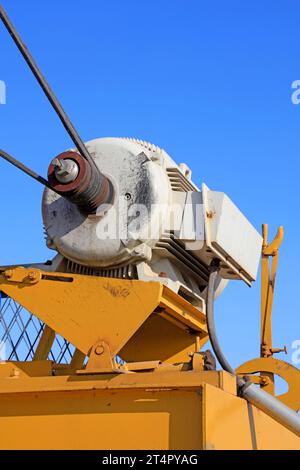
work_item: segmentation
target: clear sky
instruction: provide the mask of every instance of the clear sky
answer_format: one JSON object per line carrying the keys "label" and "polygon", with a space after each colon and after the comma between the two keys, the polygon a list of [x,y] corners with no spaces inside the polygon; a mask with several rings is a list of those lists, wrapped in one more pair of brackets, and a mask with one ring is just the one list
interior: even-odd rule
{"label": "clear sky", "polygon": [[[299,241],[300,237],[299,202],[300,106],[291,104],[292,82],[300,78],[300,54],[299,2],[266,0],[243,1],[159,0],[144,1],[138,0],[85,0],[18,1],[2,0],[3,4],[77,127],[84,140],[105,136],[128,136],[147,140],[163,147],[178,163],[185,162],[193,169],[193,179],[199,185],[204,182],[213,189],[226,192],[260,231],[262,222],[269,223],[272,236],[281,223],[287,230],[281,252],[274,310],[274,347],[288,346],[291,361],[291,343],[300,338],[299,264]],[[0,146],[45,176],[51,158],[70,146],[70,141],[4,28],[0,25],[0,77],[7,85],[7,105],[0,105]],[[0,160],[0,201],[1,219],[0,242],[0,264],[46,260],[54,255],[44,245],[40,206],[43,187]],[[234,366],[259,355],[259,282],[251,289],[238,281],[232,282],[216,304],[218,331],[224,351]]]}

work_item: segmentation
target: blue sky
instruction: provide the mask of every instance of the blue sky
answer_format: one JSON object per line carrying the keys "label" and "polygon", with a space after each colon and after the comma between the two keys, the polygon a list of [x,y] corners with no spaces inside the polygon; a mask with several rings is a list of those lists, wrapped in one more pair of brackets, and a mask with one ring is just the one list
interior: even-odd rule
{"label": "blue sky", "polygon": [[[274,312],[274,347],[282,347],[285,343],[291,351],[292,341],[300,338],[300,302],[298,293],[299,261],[298,241],[300,237],[299,202],[300,106],[291,104],[292,82],[300,78],[299,31],[299,1],[278,2],[262,0],[248,1],[153,0],[149,1],[125,0],[98,1],[52,0],[19,2],[3,0],[3,4],[74,122],[84,140],[105,136],[128,136],[144,139],[163,147],[178,162],[186,162],[193,170],[193,178],[198,185],[204,182],[213,189],[226,192],[259,230],[263,222],[269,223],[272,236],[280,224],[284,225],[286,233],[280,256]],[[7,105],[0,105],[0,121],[1,147],[44,175],[51,158],[70,146],[69,139],[2,25],[0,25],[0,79],[7,83]],[[40,205],[43,187],[0,160],[0,199],[1,205],[0,264],[45,260],[53,255],[44,245]],[[232,282],[216,304],[218,331],[224,351],[234,367],[259,354],[259,282],[251,289],[240,282]]]}

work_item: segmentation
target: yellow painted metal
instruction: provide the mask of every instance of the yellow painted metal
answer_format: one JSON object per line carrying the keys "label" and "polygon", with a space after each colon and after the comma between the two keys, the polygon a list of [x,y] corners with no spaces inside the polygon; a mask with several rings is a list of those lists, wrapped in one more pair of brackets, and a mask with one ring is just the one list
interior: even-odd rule
{"label": "yellow painted metal", "polygon": [[300,449],[300,439],[262,413],[253,409],[253,422],[251,423],[246,402],[235,395],[236,386],[234,378],[225,372],[188,372],[176,371],[120,374],[76,375],[37,377],[2,378],[0,363],[0,428],[4,430],[1,434],[0,449],[160,449],[165,450],[184,449]]}
{"label": "yellow painted metal", "polygon": [[277,395],[278,399],[288,406],[296,411],[300,410],[300,396],[299,392],[300,388],[300,370],[287,362],[276,359],[272,357],[266,358],[259,358],[248,361],[239,367],[236,372],[242,376],[259,372],[264,376],[267,374],[277,375],[286,381],[288,385],[288,390],[285,394]]}
{"label": "yellow painted metal", "polygon": [[[33,361],[0,363],[0,424],[1,430],[0,449],[291,449],[300,449],[300,439],[289,431],[236,395],[236,379],[225,372],[203,371],[203,358],[194,355],[208,339],[205,315],[182,298],[160,283],[122,280],[60,273],[48,273],[35,269],[15,268],[0,272],[0,289],[44,322],[46,326]],[[75,346],[76,350],[70,364],[60,365],[45,360],[56,333],[61,335]],[[117,367],[113,359],[118,353],[130,363]],[[266,318],[270,318],[269,309],[271,296],[264,296]],[[294,380],[290,369],[288,379],[290,383]],[[88,364],[84,365],[86,355],[90,356]],[[270,366],[271,357],[264,358]]]}
{"label": "yellow painted metal", "polygon": [[[121,357],[128,362],[145,361],[160,360],[165,362],[174,363],[188,360],[189,355],[195,351],[196,345],[197,335],[186,328],[179,327],[172,322],[168,321],[162,314],[152,314],[127,343],[120,352]],[[208,340],[206,335],[203,340],[205,342]]]}
{"label": "yellow painted metal", "polygon": [[144,285],[128,281],[122,283],[118,280],[84,276],[60,274],[55,273],[50,276],[46,273],[40,275],[41,281],[34,284],[25,283],[31,270],[21,268],[10,270],[14,273],[9,279],[3,274],[0,279],[0,287],[3,291],[69,341],[84,353],[88,354],[95,343],[101,339],[106,339],[110,345],[113,353],[117,354],[120,348],[139,327],[158,305],[162,289],[160,284],[148,283]]}
{"label": "yellow painted metal", "polygon": [[76,349],[74,353],[71,361],[70,368],[75,370],[77,369],[81,369],[83,366],[86,355],[83,353],[78,349]]}
{"label": "yellow painted metal", "polygon": [[9,379],[21,379],[24,377],[41,377],[52,376],[53,370],[53,364],[49,361],[37,361],[15,362],[10,361],[0,363],[0,378]]}
{"label": "yellow painted metal", "polygon": [[[205,315],[186,301],[161,284],[156,282],[131,281],[60,273],[49,273],[34,269],[27,269],[21,267],[0,273],[0,289],[36,316],[57,333],[61,335],[83,353],[87,355],[97,341],[104,341],[110,349],[112,356],[116,356],[153,313],[157,309],[155,315],[169,316],[170,321],[177,322],[180,339],[170,353],[172,357],[186,358],[187,352],[195,349],[190,347],[194,344],[197,335],[206,340],[208,339]],[[152,359],[169,359],[164,355],[166,338],[162,340],[152,352]],[[148,359],[146,350],[144,360]]]}
{"label": "yellow painted metal", "polygon": [[44,330],[36,350],[34,356],[34,360],[45,360],[47,359],[52,347],[56,334],[54,330],[48,326],[46,325],[44,328]]}
{"label": "yellow painted metal", "polygon": [[[98,373],[88,372],[84,375],[77,371],[71,374],[67,373],[60,375],[53,374],[53,364],[49,361],[44,361],[44,364],[40,363],[40,372],[35,365],[35,375],[28,363],[13,363],[15,370],[20,369],[19,380],[11,380],[10,370],[7,364],[0,364],[0,397],[9,394],[17,394],[53,392],[65,391],[66,392],[90,390],[111,390],[115,392],[117,390],[147,390],[158,389],[162,390],[177,389],[196,389],[205,382],[223,389],[227,392],[232,394],[236,394],[236,384],[234,378],[225,372],[209,371],[203,371],[199,372],[189,371],[186,373],[179,370],[170,370],[158,372],[130,373],[120,373],[114,372]],[[43,374],[39,373],[43,370]]]}
{"label": "yellow painted metal", "polygon": [[[273,352],[272,346],[272,311],[273,305],[276,276],[278,264],[279,248],[283,240],[284,230],[282,226],[278,229],[275,239],[268,245],[268,228],[267,224],[263,224],[263,238],[262,261],[261,290],[261,357],[265,357],[272,356]],[[272,262],[271,271],[270,273],[269,258],[272,257]]]}

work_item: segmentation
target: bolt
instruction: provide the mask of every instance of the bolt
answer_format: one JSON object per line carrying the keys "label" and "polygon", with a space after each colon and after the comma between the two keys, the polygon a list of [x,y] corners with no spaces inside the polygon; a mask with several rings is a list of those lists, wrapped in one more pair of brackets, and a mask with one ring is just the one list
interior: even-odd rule
{"label": "bolt", "polygon": [[13,275],[13,270],[8,270],[4,272],[4,276],[8,279],[10,279]]}
{"label": "bolt", "polygon": [[275,354],[283,352],[283,353],[288,354],[288,351],[286,346],[282,347],[284,348],[271,348],[270,351],[272,355]]}
{"label": "bolt", "polygon": [[36,280],[37,276],[36,272],[33,271],[28,274],[28,278],[32,281]]}
{"label": "bolt", "polygon": [[270,382],[269,378],[265,376],[261,376],[260,381],[261,385],[263,386],[267,386]]}
{"label": "bolt", "polygon": [[95,354],[98,355],[102,355],[104,352],[104,347],[101,345],[100,345],[96,347],[95,350]]}

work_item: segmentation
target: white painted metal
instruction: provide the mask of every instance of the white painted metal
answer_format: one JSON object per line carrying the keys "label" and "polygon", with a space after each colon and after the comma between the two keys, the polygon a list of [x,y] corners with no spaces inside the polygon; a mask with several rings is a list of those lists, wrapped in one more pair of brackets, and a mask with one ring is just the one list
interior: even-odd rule
{"label": "white painted metal", "polygon": [[[181,290],[184,296],[193,298],[193,304],[202,308],[206,293],[209,263],[216,256],[222,259],[221,276],[227,279],[243,279],[249,283],[255,279],[260,255],[261,237],[226,195],[211,191],[204,185],[202,193],[191,180],[191,170],[184,164],[177,165],[166,152],[151,144],[131,139],[106,138],[91,141],[86,144],[89,152],[102,173],[108,176],[114,187],[115,198],[111,206],[100,207],[97,214],[88,216],[81,213],[77,207],[47,188],[43,198],[43,216],[48,245],[68,260],[91,269],[97,268],[114,270],[127,265],[136,266],[137,278],[163,281],[176,291]],[[226,282],[219,279],[218,294],[224,289]]]}
{"label": "white painted metal", "polygon": [[256,279],[259,261],[262,248],[262,237],[250,223],[242,213],[233,203],[226,194],[219,192],[211,191],[203,183],[202,188],[204,215],[205,237],[207,247],[209,247],[217,258],[223,260],[220,273],[225,278],[234,278],[239,277],[250,283]]}

